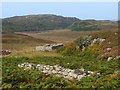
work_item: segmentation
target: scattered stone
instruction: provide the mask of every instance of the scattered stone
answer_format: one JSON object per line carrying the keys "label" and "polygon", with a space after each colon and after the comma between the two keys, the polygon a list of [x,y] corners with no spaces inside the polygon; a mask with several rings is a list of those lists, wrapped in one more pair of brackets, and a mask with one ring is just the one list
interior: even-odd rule
{"label": "scattered stone", "polygon": [[75,71],[74,72],[78,74],[83,74],[84,72],[84,70],[79,69],[75,69]]}
{"label": "scattered stone", "polygon": [[100,78],[100,73],[96,73],[96,78]]}
{"label": "scattered stone", "polygon": [[115,59],[120,59],[120,56],[116,56]]}
{"label": "scattered stone", "polygon": [[12,53],[12,51],[10,50],[1,50],[0,53],[0,55],[8,55]]}
{"label": "scattered stone", "polygon": [[26,63],[21,63],[23,64],[18,64],[18,67],[23,68],[25,69],[23,70],[27,70],[36,69],[46,74],[55,74],[55,75],[69,79],[76,78],[78,80],[79,80],[83,77],[85,76],[89,76],[94,73],[91,71],[87,71],[87,72],[83,69],[85,68],[78,69],[74,69],[76,70],[72,69],[66,68],[56,65],[51,66],[49,65],[38,64]]}
{"label": "scattered stone", "polygon": [[94,44],[99,40],[95,39],[91,42]]}
{"label": "scattered stone", "polygon": [[93,39],[90,45],[91,46],[92,46],[97,43],[102,43],[107,39],[97,38],[95,39]]}
{"label": "scattered stone", "polygon": [[83,75],[78,75],[77,78],[79,80],[85,76]]}
{"label": "scattered stone", "polygon": [[48,71],[46,70],[41,71],[44,73],[48,73]]}
{"label": "scattered stone", "polygon": [[89,74],[93,74],[95,72],[89,71],[86,72]]}
{"label": "scattered stone", "polygon": [[105,41],[107,39],[99,39],[101,43]]}
{"label": "scattered stone", "polygon": [[112,48],[106,48],[106,51],[111,51]]}
{"label": "scattered stone", "polygon": [[36,46],[36,51],[51,51],[57,49],[58,49],[58,48],[63,46],[63,44],[45,44],[47,45],[40,46]]}
{"label": "scattered stone", "polygon": [[74,77],[72,77],[68,75],[69,76],[65,76],[63,77],[69,79],[70,80]]}
{"label": "scattered stone", "polygon": [[50,70],[50,68],[48,67],[46,67],[46,70]]}
{"label": "scattered stone", "polygon": [[109,61],[113,59],[112,57],[108,57],[107,61]]}

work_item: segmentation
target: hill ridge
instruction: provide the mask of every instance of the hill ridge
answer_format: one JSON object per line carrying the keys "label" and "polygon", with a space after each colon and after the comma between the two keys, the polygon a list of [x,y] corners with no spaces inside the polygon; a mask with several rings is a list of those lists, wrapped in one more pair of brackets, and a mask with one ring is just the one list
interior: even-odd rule
{"label": "hill ridge", "polygon": [[50,14],[35,14],[37,15],[33,15],[17,16],[11,17],[2,19],[2,23],[3,27],[2,28],[5,33],[5,31],[12,32],[16,32],[33,31],[43,31],[59,29],[64,29],[68,28],[75,31],[83,31],[90,30],[88,31],[94,30],[98,30],[103,29],[104,26],[106,30],[106,28],[109,29],[112,27],[116,27],[116,21],[104,20],[96,20],[90,19],[86,20],[82,20],[78,18],[74,17],[66,17],[58,15]]}

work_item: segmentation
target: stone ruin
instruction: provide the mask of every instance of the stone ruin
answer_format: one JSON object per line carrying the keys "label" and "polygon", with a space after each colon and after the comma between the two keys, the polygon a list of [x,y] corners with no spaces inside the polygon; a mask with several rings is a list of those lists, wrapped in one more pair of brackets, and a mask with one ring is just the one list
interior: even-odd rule
{"label": "stone ruin", "polygon": [[94,39],[93,39],[90,45],[91,46],[92,46],[97,43],[102,43],[107,39],[101,38],[96,38]]}
{"label": "stone ruin", "polygon": [[12,53],[12,51],[8,50],[1,50],[0,53],[0,55],[8,55]]}
{"label": "stone ruin", "polygon": [[36,64],[30,63],[21,63],[23,64],[18,64],[18,67],[23,68],[25,69],[23,70],[38,70],[46,74],[54,74],[59,77],[63,77],[70,80],[74,78],[78,80],[79,80],[84,77],[86,76],[95,75],[96,75],[97,79],[98,78],[100,77],[100,73],[95,74],[94,72],[90,71],[85,71],[84,68],[78,69],[72,69],[66,68],[56,65],[51,66],[51,65]]}
{"label": "stone ruin", "polygon": [[77,45],[78,43],[78,48],[82,49],[83,52],[87,46],[94,46],[94,44],[98,44],[96,43],[101,44],[104,42],[105,42],[106,39],[102,38],[93,38],[93,36],[89,35],[87,36],[81,37],[76,40]]}
{"label": "stone ruin", "polygon": [[47,45],[37,46],[36,47],[36,51],[51,51],[57,49],[58,49],[58,48],[63,46],[63,44],[45,44]]}

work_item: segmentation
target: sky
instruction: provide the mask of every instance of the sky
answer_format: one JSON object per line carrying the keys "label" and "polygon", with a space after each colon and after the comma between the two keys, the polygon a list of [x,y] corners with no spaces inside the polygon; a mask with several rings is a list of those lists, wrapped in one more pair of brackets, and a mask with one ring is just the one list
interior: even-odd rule
{"label": "sky", "polygon": [[0,2],[119,2],[119,0],[0,0]]}
{"label": "sky", "polygon": [[20,16],[32,14],[53,14],[69,17],[76,17],[80,19],[88,19],[105,20],[117,20],[118,18],[118,3],[116,2],[3,2],[2,5],[2,17],[0,18],[4,18],[16,16]]}

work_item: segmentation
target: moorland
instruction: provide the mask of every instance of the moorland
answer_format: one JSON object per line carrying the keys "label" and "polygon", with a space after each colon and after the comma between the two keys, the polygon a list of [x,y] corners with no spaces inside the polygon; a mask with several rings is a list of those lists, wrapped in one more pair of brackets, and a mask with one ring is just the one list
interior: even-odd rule
{"label": "moorland", "polygon": [[[47,88],[45,89],[52,88],[110,88],[108,89],[115,88],[120,88],[119,84],[120,80],[119,81],[120,74],[119,67],[119,63],[120,58],[118,52],[119,52],[118,33],[118,26],[117,21],[103,20],[81,20],[77,18],[73,17],[66,17],[48,14],[44,14],[42,15],[36,15],[18,16],[7,18],[2,19],[3,26],[2,29],[2,50],[9,50],[12,52],[7,55],[2,55],[2,88],[12,88],[16,89],[23,88]],[[52,65],[57,65],[66,68],[74,70],[72,71],[78,70],[79,73],[84,73],[92,71],[91,75],[84,75],[84,77],[79,80],[75,78],[69,79],[60,76],[53,73],[51,74],[45,73],[41,70],[33,69],[34,68],[25,69],[24,65],[21,69],[18,65],[26,62],[35,64]],[[55,44],[60,43],[64,45],[56,50],[48,51],[36,51],[35,47],[38,46],[48,44]],[[80,68],[84,68],[83,72]],[[95,76],[99,74],[99,76]]]}

